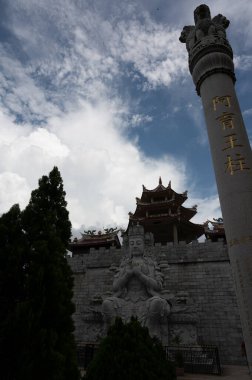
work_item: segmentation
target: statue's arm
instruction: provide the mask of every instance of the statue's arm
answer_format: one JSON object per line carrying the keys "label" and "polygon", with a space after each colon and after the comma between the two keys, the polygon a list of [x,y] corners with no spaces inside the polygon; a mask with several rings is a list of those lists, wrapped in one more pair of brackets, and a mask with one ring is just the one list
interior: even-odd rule
{"label": "statue's arm", "polygon": [[127,283],[132,274],[131,271],[127,271],[122,274],[119,273],[119,277],[115,278],[113,284],[113,291],[115,292],[122,291],[123,289]]}
{"label": "statue's arm", "polygon": [[153,290],[157,291],[161,290],[161,284],[153,278],[142,273],[140,270],[136,269],[134,272],[134,273],[145,286],[151,288]]}

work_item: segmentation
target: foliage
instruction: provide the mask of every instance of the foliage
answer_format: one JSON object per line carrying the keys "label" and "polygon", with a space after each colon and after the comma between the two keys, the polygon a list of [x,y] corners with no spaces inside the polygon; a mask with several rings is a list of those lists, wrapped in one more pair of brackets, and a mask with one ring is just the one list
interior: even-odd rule
{"label": "foliage", "polygon": [[[32,192],[30,201],[25,210],[21,213],[17,205],[8,213],[2,216],[0,224],[1,237],[5,243],[2,247],[1,257],[12,279],[7,279],[5,274],[1,272],[1,282],[11,283],[16,276],[20,282],[12,294],[4,288],[5,297],[10,311],[12,303],[13,323],[8,328],[1,323],[1,327],[5,332],[5,340],[12,338],[12,356],[8,361],[16,359],[18,363],[17,368],[10,379],[40,380],[44,379],[57,380],[77,380],[79,376],[76,362],[73,332],[74,328],[71,316],[74,311],[72,300],[73,277],[65,256],[68,242],[71,235],[71,225],[66,208],[65,193],[63,189],[63,183],[58,169],[54,168],[48,176],[43,176],[39,181],[39,187]],[[19,355],[14,356],[16,341],[20,342]],[[4,312],[7,319],[7,306]],[[0,341],[3,349],[4,341]],[[18,360],[20,355],[23,360]],[[16,225],[16,230],[12,231]],[[17,292],[17,287],[21,293]]]}
{"label": "foliage", "polygon": [[109,329],[107,337],[102,341],[98,350],[93,360],[87,370],[85,380],[168,380],[176,378],[173,365],[166,360],[165,353],[160,343],[157,339],[149,337],[148,329],[141,326],[137,320],[132,318],[130,323],[125,324],[118,318],[113,326]]}
{"label": "foliage", "polygon": [[29,320],[28,305],[26,293],[27,277],[27,265],[29,258],[29,252],[27,239],[22,229],[22,223],[21,212],[18,205],[14,205],[9,212],[1,216],[0,221],[0,301],[1,305],[0,310],[0,346],[1,368],[1,377],[6,380],[11,379],[15,379],[15,373],[23,374],[19,363],[22,362],[24,366],[29,367],[24,350],[24,344],[26,340],[25,330],[28,330]]}

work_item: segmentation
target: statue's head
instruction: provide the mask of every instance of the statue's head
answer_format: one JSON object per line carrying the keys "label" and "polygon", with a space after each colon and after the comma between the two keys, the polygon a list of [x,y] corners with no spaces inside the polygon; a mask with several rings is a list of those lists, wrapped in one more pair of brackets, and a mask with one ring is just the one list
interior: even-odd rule
{"label": "statue's head", "polygon": [[210,10],[208,6],[204,4],[200,4],[194,11],[194,17],[195,25],[196,25],[198,21],[205,19],[211,19],[211,15]]}
{"label": "statue's head", "polygon": [[131,257],[136,256],[143,256],[145,243],[145,239],[144,228],[140,225],[135,225],[137,226],[133,226],[129,227],[128,233],[129,251]]}
{"label": "statue's head", "polygon": [[185,43],[186,41],[187,36],[188,34],[188,30],[189,26],[184,26],[184,27],[181,33],[180,38],[179,37],[180,42]]}

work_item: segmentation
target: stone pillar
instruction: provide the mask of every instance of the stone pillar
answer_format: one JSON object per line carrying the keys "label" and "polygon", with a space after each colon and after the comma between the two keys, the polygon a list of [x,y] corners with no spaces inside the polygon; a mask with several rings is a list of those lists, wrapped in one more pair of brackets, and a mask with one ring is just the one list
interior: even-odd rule
{"label": "stone pillar", "polygon": [[234,276],[244,338],[249,368],[252,374],[252,156],[251,149],[234,87],[235,78],[232,49],[227,39],[225,30],[230,23],[224,16],[219,15],[211,19],[210,10],[206,5],[200,5],[194,11],[195,26],[185,26],[181,34],[180,41],[185,42],[189,55],[189,68],[195,84],[197,93],[201,96],[204,110],[213,163],[224,222],[231,265]]}

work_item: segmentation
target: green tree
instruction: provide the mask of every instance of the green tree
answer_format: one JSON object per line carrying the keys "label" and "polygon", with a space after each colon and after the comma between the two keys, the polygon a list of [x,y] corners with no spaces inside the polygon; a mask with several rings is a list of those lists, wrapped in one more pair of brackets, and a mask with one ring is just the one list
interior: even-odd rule
{"label": "green tree", "polygon": [[137,320],[132,318],[130,323],[125,324],[118,318],[113,326],[109,329],[107,337],[103,339],[97,352],[86,373],[85,380],[171,380],[176,378],[174,366],[166,360],[165,353],[160,342],[156,339],[149,336],[148,329],[142,326]]}
{"label": "green tree", "polygon": [[[23,212],[16,206],[1,218],[0,229],[1,236],[4,241],[0,258],[5,264],[5,269],[9,269],[11,274],[9,279],[1,272],[0,284],[4,283],[3,298],[5,297],[6,306],[3,312],[5,317],[12,315],[12,323],[0,324],[6,336],[0,343],[3,349],[8,339],[12,337],[12,349],[10,349],[9,362],[15,364],[10,377],[5,379],[18,380],[77,380],[79,376],[75,353],[75,346],[73,332],[74,328],[72,318],[74,307],[72,301],[73,276],[66,259],[67,246],[71,235],[71,225],[66,207],[65,195],[62,179],[56,166],[48,175],[40,178],[38,188],[32,192],[29,204]],[[12,292],[6,290],[6,285],[14,282],[16,276],[20,285],[15,285]],[[16,342],[18,342],[18,352],[15,348]]]}
{"label": "green tree", "polygon": [[58,169],[55,166],[48,176],[43,176],[39,181],[39,187],[32,192],[30,201],[22,215],[23,226],[30,244],[30,254],[29,281],[27,285],[27,290],[31,308],[34,314],[31,341],[31,352],[33,367],[33,379],[72,380],[78,379],[79,375],[75,355],[72,315],[74,311],[72,300],[73,279],[71,270],[65,257],[69,240],[71,235],[71,225],[66,207],[65,195],[62,178]]}
{"label": "green tree", "polygon": [[29,323],[29,308],[26,293],[27,276],[29,257],[29,245],[22,227],[22,222],[21,213],[18,205],[14,205],[8,213],[2,215],[0,219],[0,316],[0,338],[1,378],[5,380],[16,379],[16,374],[22,378],[23,372],[22,368],[29,369],[29,359],[27,360],[26,350],[24,348],[27,344],[28,329]]}

